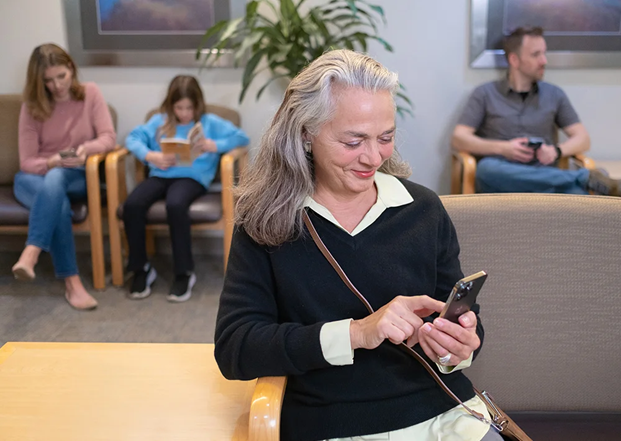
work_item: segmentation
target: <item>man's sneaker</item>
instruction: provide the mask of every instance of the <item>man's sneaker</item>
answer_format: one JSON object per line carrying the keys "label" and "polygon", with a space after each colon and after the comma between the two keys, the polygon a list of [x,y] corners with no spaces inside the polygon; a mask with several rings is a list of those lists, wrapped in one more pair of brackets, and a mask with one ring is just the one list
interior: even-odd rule
{"label": "man's sneaker", "polygon": [[587,190],[592,191],[596,194],[614,196],[621,196],[621,180],[613,179],[608,176],[599,169],[594,169],[589,171],[589,177],[587,183]]}
{"label": "man's sneaker", "polygon": [[148,263],[147,263],[142,270],[135,271],[132,282],[130,292],[128,297],[132,299],[143,299],[147,297],[151,294],[151,286],[154,282],[157,276],[155,269]]}
{"label": "man's sneaker", "polygon": [[170,293],[167,297],[167,300],[173,302],[182,302],[186,301],[191,297],[192,293],[191,291],[196,282],[196,277],[194,272],[187,275],[178,275],[176,276],[171,288]]}

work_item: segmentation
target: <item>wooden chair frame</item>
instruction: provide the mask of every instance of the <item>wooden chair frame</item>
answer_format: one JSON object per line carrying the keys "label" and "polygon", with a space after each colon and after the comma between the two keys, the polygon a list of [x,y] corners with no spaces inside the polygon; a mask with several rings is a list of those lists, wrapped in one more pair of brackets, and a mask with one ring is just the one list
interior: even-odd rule
{"label": "wooden chair frame", "polygon": [[[107,155],[106,162],[106,178],[108,193],[108,214],[112,276],[112,283],[116,286],[122,286],[124,282],[123,269],[123,251],[121,230],[123,226],[122,220],[118,219],[117,214],[118,207],[127,199],[127,192],[125,170],[125,160],[130,152],[125,148],[121,148]],[[248,151],[247,147],[239,147],[223,155],[220,160],[220,172],[222,187],[222,218],[216,222],[196,224],[192,225],[192,230],[221,230],[224,234],[224,268],[226,269],[234,227],[234,202],[233,189],[236,183],[236,177],[246,168]],[[147,250],[150,255],[154,253],[153,231],[168,231],[168,224],[153,224],[147,226]],[[144,179],[144,164],[137,162],[136,171],[137,183]],[[237,166],[238,173],[234,172]]]}
{"label": "wooden chair frame", "polygon": [[252,398],[249,417],[249,441],[280,441],[280,421],[283,399],[287,381],[287,377],[282,376],[280,377],[263,377],[258,379],[255,388]]}
{"label": "wooden chair frame", "polygon": [[[452,149],[451,182],[451,194],[472,194],[476,193],[475,183],[477,160],[475,156],[469,153]],[[562,157],[558,167],[566,169],[569,167],[570,157],[577,166],[589,169],[595,169],[595,163],[592,159],[581,154],[579,154],[569,157]]]}
{"label": "wooden chair frame", "polygon": [[[93,277],[93,287],[97,290],[101,290],[105,289],[105,269],[102,221],[102,214],[100,184],[99,164],[104,161],[106,154],[95,154],[88,157],[85,165],[86,173],[88,214],[85,220],[78,224],[73,224],[72,228],[73,232],[86,232],[90,233],[91,254]],[[0,227],[0,234],[28,234],[28,225],[6,225]]]}

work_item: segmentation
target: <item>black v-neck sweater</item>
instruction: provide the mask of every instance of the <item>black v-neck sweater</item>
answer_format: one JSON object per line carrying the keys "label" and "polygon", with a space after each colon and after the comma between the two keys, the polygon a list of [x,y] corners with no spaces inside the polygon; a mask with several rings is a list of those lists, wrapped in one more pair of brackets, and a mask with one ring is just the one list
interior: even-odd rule
{"label": "black v-neck sweater", "polygon": [[[319,336],[324,323],[349,318],[360,319],[368,314],[364,306],[344,284],[306,232],[298,239],[276,247],[259,246],[240,228],[234,234],[217,320],[215,338],[215,357],[224,376],[230,379],[247,380],[265,376],[289,376],[282,411],[281,440],[306,441],[387,432],[420,423],[447,411],[456,405],[439,387],[419,363],[387,341],[374,350],[356,349],[353,365],[332,366],[323,358]],[[415,201],[404,206],[389,208],[371,225],[354,237],[310,210],[310,216],[321,238],[350,279],[376,310],[398,295],[410,296],[428,295],[445,302],[454,283],[463,276],[458,259],[459,247],[454,227],[436,194],[422,186],[402,180]],[[447,385],[464,401],[474,396],[471,383],[460,371],[442,376]],[[479,321],[476,332],[483,340],[483,329]]]}

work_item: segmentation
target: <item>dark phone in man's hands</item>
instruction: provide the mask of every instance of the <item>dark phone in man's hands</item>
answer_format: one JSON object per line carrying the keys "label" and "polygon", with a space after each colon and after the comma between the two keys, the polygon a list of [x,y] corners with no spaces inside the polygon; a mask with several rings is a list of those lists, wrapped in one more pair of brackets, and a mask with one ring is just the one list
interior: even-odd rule
{"label": "dark phone in man's hands", "polygon": [[545,142],[546,141],[542,138],[536,137],[529,137],[528,139],[527,146],[535,151],[539,149]]}
{"label": "dark phone in man's hands", "polygon": [[458,324],[458,317],[469,311],[476,301],[476,298],[487,277],[487,272],[481,271],[470,276],[460,279],[455,285],[451,292],[443,310],[439,317]]}

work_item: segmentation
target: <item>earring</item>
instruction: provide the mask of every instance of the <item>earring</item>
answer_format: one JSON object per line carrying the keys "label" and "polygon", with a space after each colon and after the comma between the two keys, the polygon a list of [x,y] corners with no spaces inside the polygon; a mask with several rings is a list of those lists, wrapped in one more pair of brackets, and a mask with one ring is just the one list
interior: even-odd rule
{"label": "earring", "polygon": [[306,141],[304,144],[304,149],[306,153],[311,153],[311,149],[312,145],[310,141]]}

